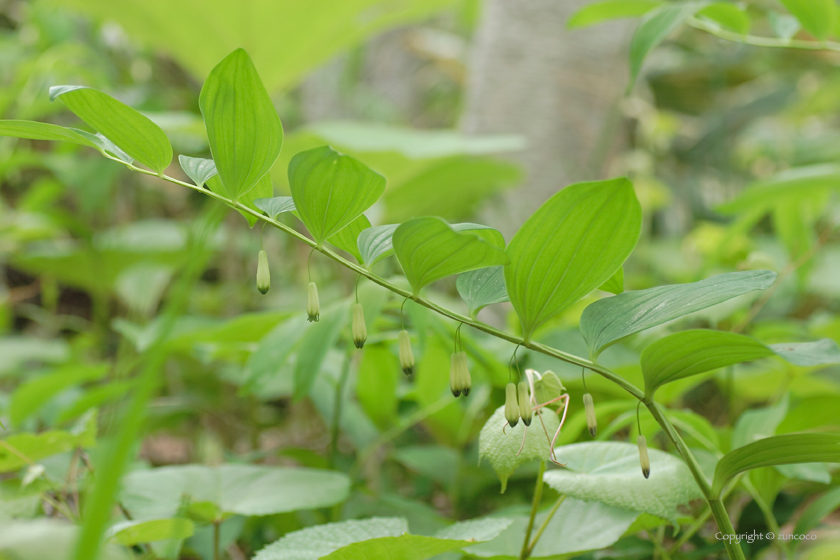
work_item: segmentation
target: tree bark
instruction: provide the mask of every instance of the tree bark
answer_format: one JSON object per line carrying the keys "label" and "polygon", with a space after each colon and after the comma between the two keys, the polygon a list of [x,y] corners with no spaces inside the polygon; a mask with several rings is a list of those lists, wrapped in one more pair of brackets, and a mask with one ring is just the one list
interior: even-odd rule
{"label": "tree bark", "polygon": [[568,16],[592,0],[485,0],[482,17],[475,38],[470,62],[465,112],[461,124],[462,131],[478,134],[499,133],[524,135],[527,149],[514,157],[524,168],[526,175],[524,187],[506,196],[505,204],[489,212],[490,223],[507,224],[508,233],[516,230],[521,222],[546,199],[571,182],[597,179],[608,175],[609,156],[621,146],[622,121],[619,104],[627,82],[627,49],[634,22],[614,21],[579,30],[566,30]]}

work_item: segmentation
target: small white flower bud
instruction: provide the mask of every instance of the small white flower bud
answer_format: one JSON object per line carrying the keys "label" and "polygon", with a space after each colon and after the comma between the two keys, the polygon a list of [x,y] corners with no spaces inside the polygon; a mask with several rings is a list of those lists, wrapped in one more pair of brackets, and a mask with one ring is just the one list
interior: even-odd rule
{"label": "small white flower bud", "polygon": [[643,435],[639,435],[637,439],[637,443],[639,451],[642,472],[645,478],[649,478],[650,472],[650,463],[647,446],[646,439]]}
{"label": "small white flower bud", "polygon": [[529,426],[532,419],[532,408],[530,400],[529,386],[527,381],[521,381],[518,386],[518,395],[520,415],[525,425]]}
{"label": "small white flower bud", "polygon": [[352,319],[352,335],[354,344],[357,349],[363,348],[367,337],[367,330],[364,315],[363,306],[359,303],[353,304]]}
{"label": "small white flower bud", "polygon": [[461,393],[459,373],[460,366],[459,353],[456,352],[451,354],[450,365],[450,373],[449,375],[450,389],[454,397],[458,397]]}
{"label": "small white flower bud", "polygon": [[471,388],[471,379],[466,352],[462,351],[457,354],[459,354],[459,373],[460,387],[461,391],[465,397],[469,395]]}
{"label": "small white flower bud", "polygon": [[520,417],[519,407],[517,403],[517,389],[515,383],[508,383],[506,386],[505,413],[505,417],[508,423],[512,427],[516,427]]}
{"label": "small white flower bud", "polygon": [[309,282],[308,287],[308,299],[307,306],[308,322],[315,322],[319,321],[319,317],[320,309],[318,293],[316,284],[313,282]]}
{"label": "small white flower bud", "polygon": [[399,355],[402,371],[407,375],[411,375],[414,370],[415,362],[411,346],[409,333],[405,330],[399,332]]}
{"label": "small white flower bud", "polygon": [[262,294],[266,294],[270,288],[270,271],[266,251],[260,249],[258,256],[258,264],[256,278],[256,284],[258,289]]}
{"label": "small white flower bud", "polygon": [[583,401],[585,409],[585,415],[588,428],[592,437],[595,437],[597,433],[597,420],[595,412],[593,397],[588,393],[583,394]]}

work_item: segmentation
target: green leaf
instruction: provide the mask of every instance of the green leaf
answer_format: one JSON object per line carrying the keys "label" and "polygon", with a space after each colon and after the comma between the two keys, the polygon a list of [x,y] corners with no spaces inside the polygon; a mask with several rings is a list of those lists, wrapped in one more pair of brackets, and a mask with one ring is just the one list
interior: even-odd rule
{"label": "green leaf", "polygon": [[108,364],[94,365],[84,365],[80,364],[63,367],[50,373],[29,379],[18,387],[13,394],[9,410],[9,416],[12,423],[18,425],[29,416],[37,411],[54,396],[71,387],[90,381],[100,379],[106,375],[110,368]]}
{"label": "green leaf", "polygon": [[[639,516],[638,512],[611,507],[598,502],[584,502],[570,497],[565,499],[547,525],[529,558],[567,558],[574,553],[603,549],[610,546],[621,538]],[[498,560],[519,559],[529,520],[527,515],[513,517],[513,523],[494,540],[471,547],[468,551],[470,555]],[[545,508],[536,515],[533,527],[541,527],[547,519],[549,508]]]}
{"label": "green leaf", "polygon": [[505,250],[505,241],[503,235],[499,231],[494,228],[480,224],[472,223],[458,223],[449,225],[455,232],[469,232],[490,244],[500,249]]}
{"label": "green leaf", "polygon": [[736,32],[742,34],[750,33],[751,21],[747,13],[736,5],[722,2],[717,2],[699,11],[697,15],[702,18],[710,20],[722,27]]}
{"label": "green leaf", "polygon": [[630,78],[627,90],[631,90],[638,76],[645,58],[656,47],[669,35],[689,18],[709,4],[704,1],[666,3],[655,9],[645,14],[639,26],[633,35],[630,46]]}
{"label": "green leaf", "polygon": [[612,293],[617,295],[624,292],[624,270],[621,266],[609,280],[599,287],[600,290]]}
{"label": "green leaf", "polygon": [[[268,198],[273,196],[274,190],[270,174],[267,174],[258,180],[255,186],[245,194],[240,197],[239,202],[243,205],[253,210],[260,210],[255,204],[255,200]],[[249,223],[249,227],[253,227],[259,219],[255,216],[242,210],[238,210]],[[213,180],[218,179],[217,175]]]}
{"label": "green leaf", "polygon": [[771,10],[768,15],[770,26],[776,36],[788,42],[802,28],[799,20],[792,16],[787,14],[781,14]]}
{"label": "green leaf", "polygon": [[210,149],[222,183],[234,202],[252,189],[274,164],[279,154],[283,139],[282,125],[275,109],[248,54],[242,49],[237,49],[220,62],[210,73],[202,88],[199,99],[199,106],[205,122]]}
{"label": "green leaf", "polygon": [[161,129],[144,115],[108,95],[97,90],[80,86],[54,86],[50,88],[51,101],[59,97],[71,111],[92,128],[106,137],[129,156],[161,175],[171,162],[173,154],[169,140]]}
{"label": "green leaf", "polygon": [[320,321],[309,326],[303,336],[298,352],[294,372],[294,400],[299,400],[308,394],[320,370],[328,351],[335,345],[342,330],[346,325],[349,319],[349,301],[345,301],[322,310]]}
{"label": "green leaf", "polygon": [[194,532],[194,526],[191,520],[180,518],[170,518],[145,521],[127,521],[112,526],[106,533],[106,538],[112,539],[118,543],[127,546],[173,539],[182,540],[192,536]]}
{"label": "green leaf", "polygon": [[775,435],[778,427],[788,413],[789,401],[788,395],[786,394],[775,405],[760,409],[748,410],[741,414],[732,432],[731,448],[736,449],[754,441]]}
{"label": "green leaf", "polygon": [[649,449],[651,465],[650,478],[646,479],[640,469],[638,446],[623,442],[599,442],[578,443],[559,447],[554,450],[558,461],[567,464],[565,469],[547,471],[544,476],[544,482],[562,494],[584,501],[597,501],[614,507],[652,514],[675,523],[679,515],[678,507],[702,495],[689,470],[681,459],[656,449]]}
{"label": "green leaf", "polygon": [[630,182],[624,178],[603,181],[580,183],[565,188],[542,205],[525,223],[512,240],[507,251],[511,261],[505,268],[505,281],[510,299],[520,319],[525,340],[529,340],[536,328],[609,280],[621,266],[635,246],[641,232],[641,209]]}
{"label": "green leaf", "polygon": [[662,1],[658,0],[606,0],[606,1],[589,4],[576,11],[567,21],[567,28],[572,29],[587,27],[606,21],[617,19],[638,17],[662,5]]}
{"label": "green leaf", "polygon": [[[501,492],[504,493],[509,476],[521,465],[532,460],[539,460],[545,462],[549,461],[550,442],[547,438],[540,420],[540,416],[547,432],[552,438],[559,425],[559,420],[556,414],[550,411],[535,413],[522,446],[525,429],[524,422],[519,421],[514,428],[508,426],[504,416],[504,406],[500,406],[482,428],[479,437],[479,458],[488,460],[501,481]],[[521,445],[522,451],[518,453]]]}
{"label": "green leaf", "polygon": [[801,463],[826,462],[840,462],[840,435],[824,433],[798,433],[765,438],[732,451],[720,459],[715,470],[712,492],[714,497],[719,497],[723,489],[734,477],[743,472],[761,467]]}
{"label": "green leaf", "polygon": [[357,240],[357,244],[362,261],[369,270],[376,262],[394,253],[393,252],[393,233],[400,224],[389,224],[391,225],[374,226],[364,230],[360,233]]}
{"label": "green leaf", "polygon": [[307,560],[311,559],[352,560],[363,558],[367,560],[421,560],[492,539],[511,524],[511,520],[503,518],[494,518],[461,522],[443,529],[431,537],[408,534],[407,520],[400,518],[373,518],[362,520],[353,520],[316,526],[290,533],[257,553],[253,560]]}
{"label": "green leaf", "polygon": [[280,214],[288,212],[294,212],[296,209],[292,197],[280,196],[282,197],[264,198],[258,198],[254,200],[254,205],[259,209],[266,213],[271,219],[276,220]]}
{"label": "green leaf", "polygon": [[468,306],[470,317],[475,318],[479,311],[487,305],[509,301],[504,279],[504,266],[497,266],[478,269],[460,274],[456,281],[456,287],[460,296]]}
{"label": "green leaf", "polygon": [[641,363],[645,381],[645,393],[647,398],[653,398],[655,391],[663,384],[737,363],[754,360],[773,355],[773,351],[759,341],[743,335],[721,331],[705,330],[690,330],[672,334],[653,343],[644,350],[641,357]]}
{"label": "green leaf", "polygon": [[[565,388],[560,380],[555,373],[548,371],[543,373],[541,378],[537,379],[534,383],[534,396],[538,404],[545,404],[556,399],[566,392]],[[554,409],[559,408],[560,403],[555,403],[551,405]]]}
{"label": "green leaf", "polygon": [[[829,363],[840,363],[840,350],[834,342],[828,339],[810,343],[790,343],[768,346],[752,338],[738,334],[720,331],[698,329],[675,333],[653,343],[642,352],[641,364],[645,380],[646,396],[652,399],[656,390],[663,384],[730,365],[774,355],[778,355],[796,365],[817,365]],[[782,351],[776,351],[774,347],[779,347]]]}
{"label": "green leaf", "polygon": [[360,264],[364,264],[357,242],[359,235],[365,230],[371,228],[371,223],[363,213],[352,222],[330,238],[328,241],[338,248],[352,255]]}
{"label": "green leaf", "polygon": [[354,220],[377,201],[384,192],[386,179],[352,157],[340,154],[327,145],[296,154],[289,163],[288,174],[291,191],[299,216],[316,242],[320,245]]}
{"label": "green leaf", "polygon": [[803,535],[809,533],[812,529],[816,528],[821,520],[838,509],[840,506],[840,487],[836,487],[831,490],[810,504],[797,521],[793,534],[798,535]]}
{"label": "green leaf", "polygon": [[198,158],[181,155],[179,155],[179,162],[183,170],[190,179],[199,187],[203,187],[206,182],[212,177],[218,174],[214,161],[210,159]]}
{"label": "green leaf", "polygon": [[716,207],[717,211],[726,214],[734,214],[761,209],[768,210],[774,205],[787,203],[792,200],[796,200],[804,194],[824,192],[836,189],[840,179],[840,164],[818,164],[787,169],[768,178],[750,184],[733,200]]}
{"label": "green leaf", "polygon": [[96,413],[87,415],[72,431],[47,431],[36,434],[30,433],[21,433],[5,438],[0,446],[0,473],[15,471],[27,465],[29,461],[37,462],[44,458],[71,450],[77,447],[93,447],[96,442]]}
{"label": "green leaf", "polygon": [[662,286],[645,290],[628,292],[594,302],[585,309],[580,320],[580,328],[593,358],[610,345],[622,338],[755,290],[764,290],[775,281],[776,273],[771,271],[747,271],[722,274],[694,283]]}
{"label": "green leaf", "polygon": [[301,315],[280,323],[260,340],[256,349],[250,356],[246,365],[245,372],[246,381],[244,387],[250,390],[277,374],[283,366],[298,342],[307,330],[305,317]]}
{"label": "green leaf", "polygon": [[[32,520],[11,520],[0,523],[0,558],[18,560],[70,560],[73,556],[74,549],[79,536],[79,527],[68,522],[55,519],[40,518]],[[97,556],[97,560],[131,560],[135,557],[119,545],[110,544],[103,547]]]}
{"label": "green leaf", "polygon": [[457,225],[466,232],[460,233],[440,218],[426,217],[408,221],[397,227],[393,234],[393,246],[398,260],[412,288],[413,293],[416,297],[422,288],[447,276],[486,267],[505,264],[508,259],[503,250],[484,240],[496,236],[481,229],[469,231],[465,224]]}
{"label": "green leaf", "polygon": [[825,40],[831,35],[838,17],[838,9],[835,0],[780,0],[783,5],[799,20],[805,30],[809,32],[815,37],[820,40]]}
{"label": "green leaf", "polygon": [[54,141],[62,141],[90,147],[100,150],[100,146],[95,142],[91,140],[89,134],[85,135],[79,130],[41,122],[20,120],[0,120],[0,136],[5,136],[28,139]]}
{"label": "green leaf", "polygon": [[192,503],[208,502],[224,515],[234,514],[257,516],[332,506],[345,500],[349,494],[350,480],[345,474],[324,470],[247,465],[223,465],[216,467],[189,465],[157,468],[132,472],[124,476],[121,502],[136,520],[172,518],[180,508],[185,497]]}

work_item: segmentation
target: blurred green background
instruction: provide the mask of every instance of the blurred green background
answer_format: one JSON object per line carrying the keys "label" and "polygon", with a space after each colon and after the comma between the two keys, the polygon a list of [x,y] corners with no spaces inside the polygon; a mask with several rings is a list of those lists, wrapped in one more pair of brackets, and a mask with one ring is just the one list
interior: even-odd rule
{"label": "blurred green background", "polygon": [[[628,45],[636,23],[626,19],[569,31],[565,22],[586,0],[277,0],[221,1],[4,0],[0,2],[0,117],[78,126],[77,119],[47,95],[51,84],[83,84],[103,90],[141,111],[164,129],[178,154],[210,157],[197,99],[203,80],[216,63],[238,46],[250,53],[282,119],[287,139],[272,173],[275,195],[288,195],[286,168],[294,153],[326,143],[355,157],[388,178],[386,195],[367,215],[377,225],[425,215],[489,224],[508,239],[540,204],[568,183],[625,175],[633,181],[645,215],[642,239],[625,267],[625,290],[694,281],[732,270],[771,269],[780,279],[766,294],[745,296],[637,336],[604,352],[602,363],[640,384],[639,350],[674,327],[698,326],[746,332],[767,343],[828,337],[840,342],[840,245],[836,230],[840,176],[840,52],[761,48],[721,40],[696,29],[682,28],[651,55],[635,88],[626,95]],[[464,330],[475,386],[466,403],[447,398],[448,355],[455,325],[410,303],[405,307],[418,334],[418,372],[411,381],[400,374],[394,345],[401,301],[363,281],[358,291],[368,313],[369,344],[348,359],[339,323],[320,330],[317,338],[303,335],[307,248],[276,232],[253,229],[238,213],[227,212],[200,254],[188,249],[188,228],[213,205],[203,196],[128,170],[82,147],[0,137],[0,407],[1,435],[79,428],[96,409],[103,438],[133,384],[132,371],[160,325],[159,311],[174,281],[195,258],[207,260],[166,345],[167,359],[134,467],[242,462],[334,468],[350,473],[355,483],[349,500],[332,511],[317,510],[257,517],[233,516],[223,524],[224,554],[243,559],[287,532],[326,521],[383,515],[406,516],[413,532],[432,532],[452,521],[500,511],[527,512],[535,467],[517,471],[503,496],[490,467],[477,465],[476,434],[503,399],[510,345]],[[660,390],[660,400],[680,412],[690,443],[713,459],[760,409],[764,435],[840,426],[840,368],[808,368],[763,361],[680,381]],[[794,522],[814,498],[837,486],[837,472],[824,464],[797,472],[756,475],[732,515],[739,530],[767,530],[769,509],[781,526]],[[0,468],[0,523],[11,518],[61,517],[43,496],[75,475],[88,444],[75,442],[42,460],[37,482],[22,484],[33,468]],[[635,437],[635,402],[602,378],[587,378],[599,407],[600,439]],[[658,555],[649,536],[667,523],[640,517],[638,523],[578,550],[605,549],[592,558],[646,558]],[[523,365],[556,372],[574,397],[562,444],[585,439],[577,368],[522,351]],[[576,324],[584,307],[602,295],[593,294],[540,330],[538,340],[585,357],[587,351]],[[357,278],[316,254],[311,263],[325,309],[341,309]],[[840,516],[826,519],[809,559],[840,556]],[[302,344],[320,348],[309,367],[312,391],[303,399],[291,399]],[[747,2],[756,34],[787,15],[779,3]],[[179,557],[211,559],[210,533],[205,525],[187,539]],[[262,297],[253,284],[260,243],[270,253],[272,290]],[[482,310],[480,320],[509,331],[517,328],[508,303]],[[722,545],[701,532],[687,549],[697,559],[721,554]],[[438,284],[431,298],[464,313],[452,280]],[[668,446],[655,423],[642,421],[642,430],[660,449]],[[780,553],[765,542],[746,547],[756,558]],[[385,277],[398,273],[397,263],[385,261],[376,270]],[[186,178],[175,163],[167,174]],[[39,396],[24,403],[22,388]]]}

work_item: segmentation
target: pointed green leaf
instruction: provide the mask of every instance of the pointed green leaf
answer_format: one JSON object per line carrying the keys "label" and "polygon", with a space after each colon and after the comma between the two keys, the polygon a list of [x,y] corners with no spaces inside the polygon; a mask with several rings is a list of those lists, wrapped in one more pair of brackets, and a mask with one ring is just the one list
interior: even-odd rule
{"label": "pointed green leaf", "polygon": [[655,9],[646,13],[632,38],[630,46],[630,80],[628,86],[628,90],[632,88],[640,72],[645,57],[669,35],[689,18],[705,7],[709,3],[704,1],[666,3]]}
{"label": "pointed green leaf", "polygon": [[377,262],[393,253],[393,235],[399,224],[391,224],[389,225],[375,226],[364,230],[359,235],[357,242],[360,255],[368,270]]}
{"label": "pointed green leaf", "polygon": [[783,5],[798,19],[804,29],[820,40],[824,40],[828,38],[834,30],[838,16],[838,8],[835,0],[780,0]]}
{"label": "pointed green leaf", "polygon": [[775,281],[776,273],[771,271],[747,271],[722,274],[694,283],[663,286],[639,291],[633,291],[600,300],[588,306],[581,315],[580,328],[594,359],[605,348],[622,338],[755,290],[765,290]]}
{"label": "pointed green leaf", "polygon": [[[777,355],[796,364],[815,365],[840,362],[840,350],[834,342],[827,339],[810,343],[789,343],[776,345],[769,347],[754,339],[740,334],[720,331],[698,329],[675,333],[653,343],[642,352],[641,364],[645,380],[646,396],[652,399],[656,390],[663,384],[730,365],[770,356]],[[773,347],[779,347],[782,351],[776,351]]]}
{"label": "pointed green leaf", "polygon": [[96,131],[102,134],[128,155],[157,173],[162,174],[170,163],[173,155],[169,140],[162,130],[148,118],[132,108],[104,93],[94,89],[80,86],[56,86],[49,88],[52,101],[59,97],[67,107],[83,121]]}
{"label": "pointed green leaf", "polygon": [[330,238],[328,241],[338,248],[353,255],[360,264],[364,264],[363,259],[358,247],[357,241],[360,234],[365,230],[371,228],[371,224],[368,218],[363,214],[353,221]]}
{"label": "pointed green leaf", "polygon": [[559,419],[553,411],[546,411],[534,414],[530,428],[526,433],[524,423],[520,420],[513,429],[507,425],[504,414],[504,406],[500,406],[482,428],[479,437],[479,458],[488,460],[501,481],[501,493],[505,492],[508,479],[517,468],[528,461],[539,460],[545,462],[549,461],[550,441],[546,436],[540,416],[548,434],[553,436],[559,425]]}
{"label": "pointed green leaf", "polygon": [[144,521],[128,521],[116,524],[110,527],[106,534],[106,539],[111,539],[122,545],[129,546],[173,539],[182,540],[192,536],[194,532],[194,525],[189,519],[181,518],[169,518]]}
{"label": "pointed green leaf", "polygon": [[639,465],[639,452],[636,445],[623,442],[586,442],[556,447],[555,452],[558,461],[566,464],[566,468],[547,472],[544,477],[545,483],[561,493],[583,501],[597,501],[614,507],[652,514],[674,522],[678,516],[678,507],[702,495],[689,470],[681,459],[657,449],[649,449],[651,467],[649,480],[644,477]]}
{"label": "pointed green leaf", "polygon": [[311,559],[348,560],[362,559],[369,560],[422,560],[494,538],[511,524],[511,520],[503,518],[493,518],[461,522],[441,530],[433,536],[409,535],[407,521],[402,518],[372,518],[361,520],[351,520],[312,527],[290,533],[257,553],[253,560],[307,560]]}
{"label": "pointed green leaf", "polygon": [[802,463],[827,462],[840,462],[840,435],[824,433],[798,433],[765,438],[732,451],[721,458],[716,467],[712,491],[714,496],[718,497],[724,488],[734,477],[743,472],[761,467]]}
{"label": "pointed green leaf", "polygon": [[258,198],[254,200],[254,205],[268,215],[271,219],[276,220],[280,214],[288,212],[294,212],[296,209],[292,197],[280,196],[282,197],[262,198]]}
{"label": "pointed green leaf", "polygon": [[327,145],[296,154],[289,163],[288,174],[291,192],[300,218],[314,239],[319,245],[337,233],[374,204],[384,193],[386,179],[352,157],[340,154]]}
{"label": "pointed green leaf", "polygon": [[574,29],[588,27],[606,21],[617,19],[639,17],[663,4],[661,0],[607,0],[600,2],[589,4],[578,10],[569,18],[566,25],[568,29]]}
{"label": "pointed green leaf", "polygon": [[331,506],[346,500],[350,486],[349,478],[341,473],[324,470],[236,464],[213,467],[197,465],[165,467],[131,472],[124,477],[122,484],[121,502],[134,519],[142,520],[172,517],[179,511],[185,498],[191,502],[209,502],[221,513],[251,516],[264,515]]}
{"label": "pointed green leaf", "polygon": [[835,487],[821,497],[811,503],[798,519],[793,532],[794,535],[803,535],[807,534],[818,525],[821,520],[840,508],[840,487]]}
{"label": "pointed green leaf", "polygon": [[458,223],[450,225],[453,230],[457,232],[469,232],[494,246],[503,250],[505,249],[505,241],[503,235],[499,231],[492,227],[474,223]]}
{"label": "pointed green leaf", "polygon": [[110,368],[108,364],[92,365],[75,364],[59,368],[50,373],[29,379],[20,385],[13,394],[8,411],[10,419],[14,425],[18,425],[29,416],[37,411],[53,397],[67,389],[86,382],[100,379],[106,375]]}
{"label": "pointed green leaf", "polygon": [[183,170],[190,179],[199,187],[203,187],[207,181],[218,173],[214,161],[210,159],[198,158],[181,155],[179,155],[179,162]]}
{"label": "pointed green leaf", "polygon": [[397,227],[393,235],[393,248],[415,295],[419,295],[420,290],[427,285],[448,276],[480,268],[505,264],[508,259],[503,251],[470,231],[459,233],[443,220],[431,216],[408,221]]}
{"label": "pointed green leaf", "polygon": [[612,293],[617,295],[624,291],[624,270],[621,266],[609,280],[599,287],[600,290]]}
{"label": "pointed green leaf", "polygon": [[520,319],[525,339],[529,340],[536,328],[609,280],[621,266],[635,246],[641,232],[641,209],[630,182],[624,178],[603,181],[580,183],[567,187],[547,201],[525,223],[512,240],[507,251],[511,261],[505,268],[505,281],[509,297]]}
{"label": "pointed green leaf", "polygon": [[5,136],[28,139],[54,141],[62,141],[69,142],[98,149],[100,148],[87,137],[79,134],[79,130],[41,122],[20,120],[0,120],[0,136]]}
{"label": "pointed green leaf", "polygon": [[468,271],[457,276],[456,287],[461,297],[468,306],[470,316],[475,318],[479,311],[487,305],[509,301],[504,279],[504,266],[497,266]]}
{"label": "pointed green leaf", "polygon": [[[269,199],[274,193],[272,181],[270,174],[264,174],[256,183],[252,188],[238,198],[238,202],[244,206],[256,210],[262,210],[256,206],[255,201],[263,199]],[[236,199],[227,189],[222,182],[221,177],[217,174],[210,177],[206,183],[207,188],[231,200]],[[252,228],[258,220],[258,218],[240,209],[237,209],[249,223]]]}
{"label": "pointed green leaf", "polygon": [[283,131],[279,117],[249,56],[243,49],[237,49],[220,62],[210,73],[202,88],[199,99],[199,107],[204,118],[210,149],[222,183],[235,201],[252,189],[274,164],[279,154],[283,139]]}
{"label": "pointed green leaf", "polygon": [[722,27],[736,32],[742,34],[746,34],[750,32],[751,22],[749,15],[743,10],[736,5],[722,2],[717,2],[701,10],[698,14],[698,16],[712,21]]}

